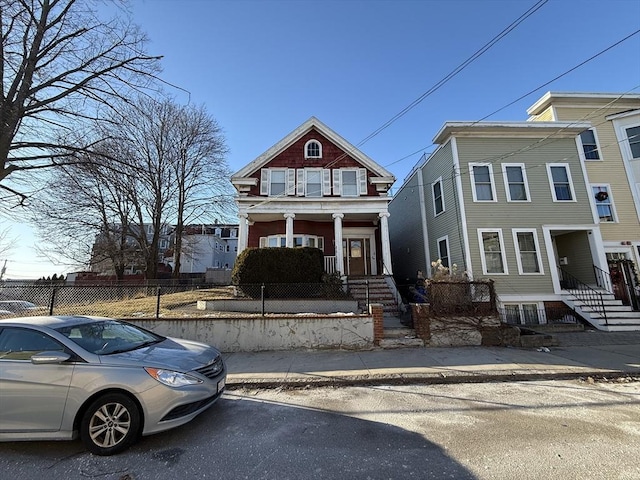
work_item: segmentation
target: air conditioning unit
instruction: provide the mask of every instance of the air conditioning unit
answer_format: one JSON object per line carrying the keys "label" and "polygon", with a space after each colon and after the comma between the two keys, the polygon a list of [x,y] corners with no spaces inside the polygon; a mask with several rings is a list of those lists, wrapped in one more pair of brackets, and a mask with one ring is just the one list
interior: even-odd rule
{"label": "air conditioning unit", "polygon": [[559,260],[559,264],[564,266],[568,265],[568,258],[566,257],[560,257]]}

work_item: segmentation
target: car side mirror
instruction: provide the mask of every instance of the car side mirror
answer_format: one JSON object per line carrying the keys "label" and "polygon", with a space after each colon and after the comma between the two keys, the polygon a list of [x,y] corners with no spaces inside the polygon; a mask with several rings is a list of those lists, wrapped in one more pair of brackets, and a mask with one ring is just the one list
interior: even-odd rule
{"label": "car side mirror", "polygon": [[57,364],[62,363],[70,359],[71,355],[67,353],[59,351],[44,351],[31,356],[31,362],[36,365],[41,364]]}

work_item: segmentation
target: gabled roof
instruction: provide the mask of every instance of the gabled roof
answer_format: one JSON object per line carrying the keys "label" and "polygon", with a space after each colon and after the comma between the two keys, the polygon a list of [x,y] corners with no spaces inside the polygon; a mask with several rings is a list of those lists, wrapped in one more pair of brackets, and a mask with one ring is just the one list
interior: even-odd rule
{"label": "gabled roof", "polygon": [[395,179],[393,175],[362,152],[315,117],[313,116],[306,121],[250,163],[232,175],[232,181],[238,178],[246,177],[254,173],[265,165],[276,156],[285,150],[307,133],[313,129],[317,130],[321,134],[340,148],[358,162],[378,176],[383,177],[389,177]]}

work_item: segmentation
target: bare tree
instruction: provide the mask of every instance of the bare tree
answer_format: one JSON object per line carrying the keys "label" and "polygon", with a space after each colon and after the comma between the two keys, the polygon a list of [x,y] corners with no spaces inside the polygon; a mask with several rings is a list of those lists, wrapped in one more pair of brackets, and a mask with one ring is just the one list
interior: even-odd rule
{"label": "bare tree", "polygon": [[[34,197],[34,208],[31,220],[37,227],[45,245],[39,251],[53,261],[84,267],[89,263],[93,265],[107,265],[102,270],[112,271],[118,279],[122,279],[127,266],[142,262],[139,250],[129,236],[130,225],[134,222],[134,210],[128,195],[130,171],[121,164],[117,176],[106,158],[96,153],[76,164],[60,166],[50,175],[45,194]],[[113,141],[101,144],[101,149],[112,155],[126,157],[124,146]]]}
{"label": "bare tree", "polygon": [[172,133],[175,138],[176,158],[173,164],[176,189],[175,206],[176,212],[173,277],[178,278],[180,274],[182,249],[182,240],[185,224],[192,220],[214,216],[225,217],[230,210],[233,203],[229,180],[231,174],[225,160],[227,150],[221,129],[217,123],[206,111],[204,107],[185,106],[178,108]]}
{"label": "bare tree", "polygon": [[[147,279],[158,279],[158,265],[162,255],[160,241],[174,225],[177,242],[174,248],[175,276],[179,275],[182,233],[187,222],[227,217],[233,205],[233,195],[228,179],[230,173],[224,157],[227,151],[220,127],[207,113],[204,107],[180,106],[170,99],[142,96],[113,112],[100,137],[110,138],[97,144],[91,157],[59,169],[47,191],[55,192],[56,202],[48,202],[49,193],[37,205],[37,214],[34,218],[50,244],[56,238],[55,250],[60,255],[77,255],[93,262],[108,261],[119,278],[123,275],[125,266],[134,262],[143,263]],[[74,239],[74,248],[69,248],[69,239]]]}
{"label": "bare tree", "polygon": [[[29,197],[29,182],[20,185],[20,174],[85,161],[90,157],[77,154],[91,153],[100,140],[95,131],[87,132],[96,124],[87,120],[103,119],[119,100],[128,98],[133,91],[142,91],[149,87],[158,70],[158,57],[149,56],[144,50],[145,37],[125,14],[107,20],[101,19],[89,0],[0,0],[0,36],[2,40],[0,74],[0,189],[4,192],[2,205],[6,207],[9,199],[22,203]],[[74,137],[89,139],[76,143],[68,143],[68,132],[86,132]]]}

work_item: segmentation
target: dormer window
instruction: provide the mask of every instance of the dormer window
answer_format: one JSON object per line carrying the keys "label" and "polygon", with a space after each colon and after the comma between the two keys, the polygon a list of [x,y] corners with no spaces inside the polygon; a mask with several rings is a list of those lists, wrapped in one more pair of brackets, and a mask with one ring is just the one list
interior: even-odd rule
{"label": "dormer window", "polygon": [[316,140],[309,140],[305,145],[305,159],[316,158],[322,158],[322,145]]}

